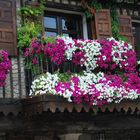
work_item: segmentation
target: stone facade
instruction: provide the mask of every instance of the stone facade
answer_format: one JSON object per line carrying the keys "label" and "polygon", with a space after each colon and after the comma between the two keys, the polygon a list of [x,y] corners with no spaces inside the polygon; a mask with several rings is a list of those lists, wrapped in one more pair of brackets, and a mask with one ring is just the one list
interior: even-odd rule
{"label": "stone facade", "polygon": [[12,69],[11,69],[9,74],[8,75],[6,80],[6,84],[5,87],[0,87],[0,97],[3,98],[22,98],[26,96],[25,81],[25,75],[24,66],[24,62],[23,58],[19,58],[20,57],[16,58],[11,58]]}

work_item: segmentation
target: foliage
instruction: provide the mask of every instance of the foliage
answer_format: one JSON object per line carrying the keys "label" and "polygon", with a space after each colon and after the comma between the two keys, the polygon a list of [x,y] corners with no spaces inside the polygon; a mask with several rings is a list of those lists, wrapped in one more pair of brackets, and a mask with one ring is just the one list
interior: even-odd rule
{"label": "foliage", "polygon": [[23,23],[22,27],[18,29],[18,36],[17,34],[18,40],[18,46],[23,52],[25,48],[28,47],[29,47],[30,43],[32,38],[36,37],[40,32],[40,25],[37,24],[36,26],[34,22],[28,22],[30,21]]}
{"label": "foliage", "polygon": [[45,6],[44,8],[45,2],[45,0],[41,0],[39,4],[35,6],[26,5],[22,7],[21,8],[19,12],[19,13],[23,18],[24,21],[28,20],[26,21],[32,20],[36,20],[36,22],[40,22],[38,20],[40,19],[40,15],[43,13]]}
{"label": "foliage", "polygon": [[[93,0],[95,1],[92,1],[90,6],[95,9],[97,10],[95,11],[98,11],[102,9],[102,7],[101,3],[97,2],[97,0]],[[86,17],[88,18],[92,18],[93,14],[87,9],[85,12]],[[82,5],[84,9],[86,9],[85,5],[84,4]]]}
{"label": "foliage", "polygon": [[68,73],[61,73],[57,72],[56,74],[57,74],[61,82],[66,82],[70,80],[71,74],[71,73],[66,72]]}
{"label": "foliage", "polygon": [[41,0],[39,5],[33,7],[33,6],[26,5],[22,7],[21,8],[19,12],[18,12],[19,14],[23,20],[22,25],[21,23],[21,27],[18,28],[18,47],[20,51],[24,51],[26,47],[27,48],[28,48],[30,44],[32,38],[36,37],[38,35],[42,32],[41,24],[40,22],[41,14],[42,14],[44,10],[44,6],[45,0]]}
{"label": "foliage", "polygon": [[47,37],[43,37],[41,40],[43,44],[49,43],[53,44],[56,43],[56,37],[52,36],[49,37],[45,38]]}
{"label": "foliage", "polygon": [[42,13],[41,9],[39,7],[39,10],[37,6],[37,8],[32,8],[31,6],[27,6],[25,7],[21,7],[20,12],[21,16],[22,15],[24,19],[25,20],[29,18],[32,19],[34,16],[34,18],[38,18]]}

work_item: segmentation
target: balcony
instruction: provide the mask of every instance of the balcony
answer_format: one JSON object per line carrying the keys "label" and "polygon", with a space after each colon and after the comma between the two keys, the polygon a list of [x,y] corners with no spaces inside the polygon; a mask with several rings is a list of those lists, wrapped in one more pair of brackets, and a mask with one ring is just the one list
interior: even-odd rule
{"label": "balcony", "polygon": [[[44,44],[39,43],[43,42],[36,39],[32,41],[30,48],[27,48],[24,53],[25,61],[24,58],[19,56],[18,58],[11,58],[12,68],[9,73],[6,80],[6,85],[3,87],[1,87],[1,98],[5,99],[10,98],[10,100],[21,99],[19,102],[23,106],[23,110],[19,107],[19,112],[25,111],[28,114],[41,113],[44,111],[49,111],[54,112],[58,111],[63,112],[66,110],[71,113],[75,108],[77,112],[85,111],[84,112],[92,111],[96,113],[100,112],[104,112],[108,111],[111,112],[115,111],[120,112],[122,111],[126,113],[130,112],[133,113],[138,113],[140,109],[139,98],[139,82],[135,83],[136,82],[132,80],[139,80],[140,78],[135,74],[137,70],[135,68],[135,53],[133,50],[132,46],[124,42],[114,40],[113,38],[100,40],[73,40],[68,37],[58,37],[55,41],[55,43],[48,42]],[[50,88],[48,85],[44,86],[40,85],[40,88],[36,87],[39,83],[34,82],[39,81],[42,76],[44,80],[44,84],[50,84]],[[122,51],[120,56],[115,54],[121,48],[125,48]],[[131,77],[125,77],[125,79],[121,76],[125,73]],[[113,51],[114,55],[110,52],[109,47],[111,47]],[[48,81],[47,77],[52,78],[53,81]],[[125,60],[127,62],[127,66],[124,65]],[[102,85],[100,88],[96,87],[98,85]],[[108,93],[110,88],[113,89],[109,91],[113,94]],[[117,62],[119,61],[118,65],[114,63]],[[84,82],[80,86],[80,82]],[[123,62],[121,59],[123,56]],[[115,56],[114,60],[112,58]],[[92,65],[96,63],[97,61],[96,65]],[[56,81],[53,80],[56,78]],[[46,72],[50,72],[46,74]],[[128,82],[126,79],[128,78]],[[56,85],[53,87],[52,85]]]}

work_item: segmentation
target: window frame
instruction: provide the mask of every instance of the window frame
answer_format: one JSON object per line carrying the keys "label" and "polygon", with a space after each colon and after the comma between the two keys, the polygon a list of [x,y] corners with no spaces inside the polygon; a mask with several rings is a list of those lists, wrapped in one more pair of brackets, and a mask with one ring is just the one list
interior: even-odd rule
{"label": "window frame", "polygon": [[[59,12],[49,11],[45,10],[44,15],[44,17],[55,17],[56,19],[56,29],[50,28],[46,28],[44,25],[44,31],[45,33],[48,29],[49,32],[54,32],[58,34],[58,35],[62,35],[64,33],[68,33],[69,35],[69,33],[73,34],[77,34],[77,38],[83,38],[83,26],[82,19],[82,15],[76,14],[67,13]],[[62,19],[74,19],[78,20],[76,22],[77,26],[76,24],[76,30],[63,30],[62,27]],[[43,21],[44,23],[44,20]]]}

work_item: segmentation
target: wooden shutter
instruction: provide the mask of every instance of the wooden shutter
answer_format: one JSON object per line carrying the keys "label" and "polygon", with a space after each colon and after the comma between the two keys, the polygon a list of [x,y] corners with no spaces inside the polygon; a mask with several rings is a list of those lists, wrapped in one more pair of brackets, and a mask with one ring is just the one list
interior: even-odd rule
{"label": "wooden shutter", "polygon": [[131,17],[129,16],[124,15],[120,15],[119,17],[118,15],[119,27],[119,31],[120,35],[124,36],[125,38],[126,36],[127,42],[128,42],[132,44],[133,46],[134,44],[134,40],[132,30],[132,26]]}
{"label": "wooden shutter", "polygon": [[16,53],[16,0],[0,0],[0,49],[3,49],[8,51],[10,55],[15,55]]}
{"label": "wooden shutter", "polygon": [[96,34],[96,38],[104,38],[111,37],[112,35],[111,25],[110,10],[106,9],[102,9],[104,10],[101,10],[95,13],[95,26]]}

